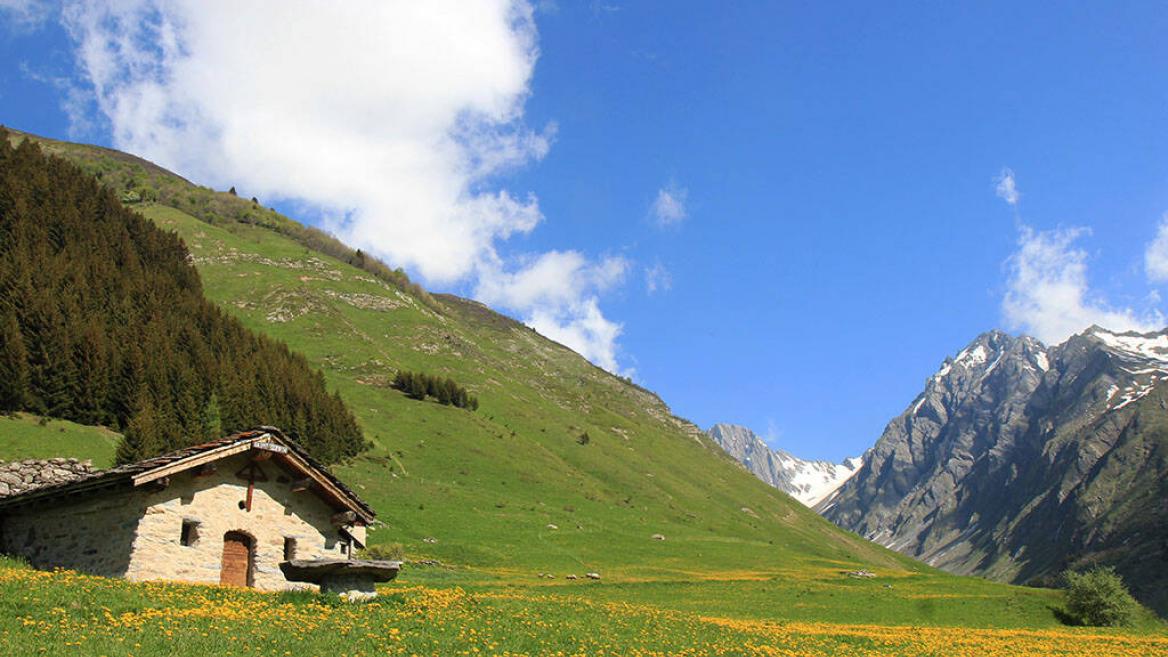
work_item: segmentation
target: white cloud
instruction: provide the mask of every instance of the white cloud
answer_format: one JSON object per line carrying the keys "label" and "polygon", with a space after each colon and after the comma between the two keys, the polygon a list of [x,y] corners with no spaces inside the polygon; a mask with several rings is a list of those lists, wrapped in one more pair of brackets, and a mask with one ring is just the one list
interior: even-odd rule
{"label": "white cloud", "polygon": [[571,348],[606,370],[626,376],[631,376],[631,372],[621,370],[618,365],[615,348],[616,341],[622,330],[622,325],[605,318],[598,307],[598,300],[594,297],[590,297],[567,306],[536,309],[525,322],[545,336]]}
{"label": "white cloud", "polygon": [[995,191],[996,195],[1012,207],[1017,205],[1020,199],[1021,193],[1018,191],[1014,172],[1009,168],[1003,168],[1000,173],[995,179]]}
{"label": "white cloud", "polygon": [[494,240],[529,231],[542,219],[535,197],[481,189],[494,175],[544,156],[552,131],[534,132],[522,125],[522,111],[537,54],[535,25],[526,4],[439,2],[348,2],[338,5],[282,0],[242,3],[208,0],[157,3],[143,0],[134,2],[68,4],[65,23],[78,43],[78,56],[101,112],[110,120],[115,144],[212,185],[244,187],[265,198],[303,199],[334,218],[332,228],[351,241],[440,283],[454,281],[472,272],[478,261],[492,252]]}
{"label": "white cloud", "polygon": [[38,24],[49,16],[51,8],[48,3],[43,0],[0,0],[0,18],[5,18],[12,21],[13,27],[24,28]]}
{"label": "white cloud", "polygon": [[688,190],[678,186],[674,182],[659,190],[651,208],[651,213],[660,226],[667,226],[679,223],[687,217],[687,204]]}
{"label": "white cloud", "polygon": [[659,291],[669,291],[672,287],[672,276],[669,270],[660,262],[655,262],[653,265],[645,268],[645,283],[647,293],[653,294]]}
{"label": "white cloud", "polygon": [[[61,16],[75,43],[83,81],[100,115],[108,120],[114,144],[217,188],[235,187],[268,200],[288,200],[326,217],[325,225],[343,240],[420,274],[431,284],[475,283],[490,298],[543,323],[556,316],[564,329],[600,342],[615,340],[620,326],[602,318],[593,287],[571,282],[550,295],[555,301],[532,301],[525,290],[499,292],[500,279],[531,287],[524,265],[504,262],[497,252],[499,241],[530,232],[544,220],[536,195],[501,188],[499,175],[543,158],[555,136],[555,124],[533,131],[522,120],[538,49],[532,6],[522,0],[349,1],[342,3],[272,0],[241,3],[224,0],[113,0],[106,2],[68,2]],[[588,346],[582,353],[606,355],[612,351]],[[577,271],[592,271],[601,264],[580,264]],[[617,330],[601,330],[601,319]]]}
{"label": "white cloud", "polygon": [[1058,343],[1094,324],[1116,331],[1134,330],[1143,331],[1156,330],[1164,324],[1164,317],[1153,308],[1140,313],[1128,308],[1116,308],[1090,292],[1087,276],[1087,252],[1074,247],[1076,240],[1090,233],[1086,228],[1076,228],[1039,231],[1024,226],[1020,229],[1018,249],[1008,262],[1010,274],[1002,309],[1004,320],[1010,328],[1024,331],[1048,344]]}
{"label": "white cloud", "polygon": [[605,291],[621,281],[628,267],[627,261],[619,257],[609,257],[594,264],[576,251],[551,251],[526,260],[517,270],[509,272],[496,268],[480,278],[476,297],[488,303],[496,303],[515,308],[530,308],[549,305],[566,305],[587,294]]}
{"label": "white cloud", "polygon": [[485,302],[519,310],[523,315],[524,321],[542,334],[567,346],[606,369],[619,373],[617,341],[623,326],[606,318],[599,309],[599,295],[622,282],[629,268],[629,262],[620,257],[608,257],[594,263],[575,251],[552,251],[528,259],[510,272],[501,267],[483,271],[474,296]]}
{"label": "white cloud", "polygon": [[1165,214],[1161,219],[1156,236],[1148,245],[1145,252],[1145,271],[1149,280],[1155,283],[1161,283],[1168,282],[1168,214]]}

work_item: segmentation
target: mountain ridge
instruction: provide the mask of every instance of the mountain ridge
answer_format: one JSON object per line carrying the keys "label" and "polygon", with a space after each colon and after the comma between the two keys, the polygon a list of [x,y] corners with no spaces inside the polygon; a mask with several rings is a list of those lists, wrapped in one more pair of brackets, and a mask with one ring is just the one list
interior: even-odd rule
{"label": "mountain ridge", "polygon": [[904,412],[892,420],[867,456],[867,467],[841,487],[837,496],[816,507],[825,517],[876,542],[952,572],[982,575],[1005,581],[1053,583],[1063,569],[1101,563],[1116,566],[1142,599],[1164,614],[1166,608],[1164,562],[1168,557],[1168,506],[1162,493],[1168,493],[1168,397],[1168,330],[1149,333],[1115,332],[1094,326],[1050,348],[1029,336],[1014,337],[998,330],[981,334],[952,358],[947,358]]}
{"label": "mountain ridge", "polygon": [[731,456],[762,481],[787,493],[808,507],[814,507],[826,498],[833,496],[839,487],[859,470],[863,463],[863,457],[850,457],[838,464],[826,461],[801,459],[784,450],[771,448],[760,437],[747,427],[726,423],[718,423],[705,432]]}

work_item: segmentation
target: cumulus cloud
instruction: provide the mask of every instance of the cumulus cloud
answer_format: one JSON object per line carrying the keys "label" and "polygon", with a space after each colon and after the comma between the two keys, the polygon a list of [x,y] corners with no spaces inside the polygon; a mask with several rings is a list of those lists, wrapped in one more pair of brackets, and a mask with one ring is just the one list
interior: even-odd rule
{"label": "cumulus cloud", "polygon": [[1017,188],[1014,171],[1009,168],[1003,168],[999,174],[995,179],[995,191],[996,195],[1012,207],[1017,206],[1020,199],[1021,194]]}
{"label": "cumulus cloud", "polygon": [[659,189],[650,211],[653,217],[660,226],[667,226],[676,224],[687,218],[687,209],[686,205],[688,194],[688,190],[673,183]]}
{"label": "cumulus cloud", "polygon": [[280,0],[240,3],[217,0],[183,0],[161,3],[144,0],[113,3],[81,2],[66,6],[65,23],[78,44],[78,56],[101,112],[109,119],[115,144],[215,186],[241,186],[268,198],[303,199],[334,219],[332,226],[341,236],[442,283],[470,274],[479,259],[491,252],[493,240],[531,231],[542,218],[535,197],[479,188],[495,173],[538,159],[547,153],[549,133],[531,131],[520,121],[537,52],[535,27],[528,6],[501,2],[464,3],[348,2],[338,5]]}
{"label": "cumulus cloud", "polygon": [[[273,0],[240,3],[223,0],[68,2],[62,12],[63,23],[74,40],[83,87],[108,125],[115,145],[218,188],[233,186],[264,199],[292,201],[323,218],[324,226],[346,241],[420,274],[431,284],[476,283],[484,296],[548,327],[547,317],[559,318],[561,332],[582,336],[572,345],[588,357],[608,353],[620,326],[602,317],[593,287],[561,277],[564,289],[541,296],[522,291],[499,292],[499,284],[529,285],[533,274],[499,256],[498,242],[534,230],[544,219],[536,195],[502,188],[500,175],[544,158],[555,136],[555,124],[533,129],[524,124],[524,108],[538,51],[532,6],[521,0],[348,1],[343,3]],[[528,266],[548,265],[538,256]],[[604,265],[578,266],[578,273]],[[601,319],[616,330],[601,330]]]}
{"label": "cumulus cloud", "polygon": [[1168,282],[1168,214],[1165,214],[1159,223],[1156,236],[1145,250],[1145,271],[1149,280],[1155,283],[1161,283]]}
{"label": "cumulus cloud", "polygon": [[1090,233],[1086,228],[1075,228],[1038,231],[1023,225],[1019,232],[1018,249],[1008,261],[1009,276],[1006,294],[1002,303],[1003,316],[1009,328],[1021,330],[1049,344],[1058,343],[1094,324],[1116,331],[1136,330],[1145,331],[1157,330],[1164,324],[1164,317],[1154,308],[1141,313],[1129,308],[1116,308],[1091,292],[1088,282],[1087,253],[1075,246],[1076,241]]}
{"label": "cumulus cloud", "polygon": [[553,251],[522,260],[518,269],[510,272],[500,269],[491,270],[480,278],[476,296],[488,303],[496,303],[512,307],[530,307],[538,305],[565,305],[586,294],[602,292],[621,282],[628,267],[627,261],[619,257],[610,257],[594,263],[575,251]]}
{"label": "cumulus cloud", "polygon": [[623,326],[604,317],[599,308],[599,295],[622,283],[630,265],[621,257],[608,257],[595,262],[574,251],[554,251],[525,259],[510,270],[501,267],[485,270],[480,277],[475,296],[484,302],[525,310],[524,321],[542,334],[571,348],[595,363],[613,372],[619,372],[617,339]]}
{"label": "cumulus cloud", "polygon": [[632,371],[619,369],[614,347],[622,329],[622,325],[605,318],[598,307],[598,300],[594,297],[589,297],[562,308],[538,308],[527,318],[526,323],[545,336],[567,346],[607,370],[625,376],[632,376]]}
{"label": "cumulus cloud", "polygon": [[655,262],[653,265],[645,268],[645,283],[647,293],[653,294],[659,291],[669,291],[672,287],[672,276],[669,270],[660,262]]}

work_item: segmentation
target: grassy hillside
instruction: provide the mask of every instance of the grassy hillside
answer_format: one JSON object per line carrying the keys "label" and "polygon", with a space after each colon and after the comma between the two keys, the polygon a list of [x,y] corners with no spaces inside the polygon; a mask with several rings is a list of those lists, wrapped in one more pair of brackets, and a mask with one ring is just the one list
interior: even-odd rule
{"label": "grassy hillside", "polygon": [[[148,218],[185,239],[208,295],[247,326],[278,338],[319,366],[359,419],[374,448],[336,469],[378,511],[384,524],[371,530],[371,543],[402,543],[409,560],[439,560],[442,566],[409,566],[391,590],[417,583],[436,588],[406,590],[386,604],[429,607],[413,600],[475,592],[473,607],[484,611],[477,628],[511,651],[526,651],[518,627],[490,624],[489,616],[519,613],[541,627],[551,627],[569,654],[594,623],[611,622],[613,608],[660,624],[607,645],[635,646],[648,652],[672,650],[671,635],[708,637],[703,654],[718,654],[714,647],[762,641],[785,628],[739,625],[724,645],[717,639],[730,625],[707,617],[818,623],[960,625],[1009,628],[1054,626],[1057,592],[1009,587],[945,575],[838,529],[786,495],[753,478],[692,425],[675,417],[656,395],[598,369],[570,350],[477,303],[449,296],[422,294],[402,279],[380,274],[378,267],[314,251],[283,216],[257,223],[216,215],[206,208],[235,207],[236,197],[191,187],[193,195],[209,198],[200,216],[158,203],[134,204]],[[408,398],[389,385],[399,368],[452,378],[480,399],[475,412]],[[122,155],[56,142],[48,148],[107,172],[104,180],[124,181],[120,166],[145,166]],[[142,590],[85,579],[82,589],[124,600],[139,599]],[[819,629],[811,632],[843,636],[809,654],[832,654],[831,646],[868,646],[853,630]],[[21,612],[34,617],[53,605],[52,579],[46,579],[43,600]],[[145,167],[158,187],[178,189],[189,182]],[[888,645],[918,646],[910,654],[927,654],[909,631]],[[843,574],[860,567],[877,571],[875,580],[854,580]],[[602,582],[564,579],[590,571],[602,573]],[[345,620],[363,625],[396,622],[371,617]],[[172,620],[168,626],[189,634],[194,626]],[[245,618],[229,632],[252,631]],[[418,631],[417,620],[403,626],[403,632]],[[460,646],[479,645],[459,633]],[[10,637],[32,632],[9,626]]]}
{"label": "grassy hillside", "polygon": [[96,468],[112,467],[120,434],[104,428],[81,425],[65,420],[43,418],[30,414],[21,413],[11,416],[0,416],[0,460],[40,459],[65,456],[91,460]]}
{"label": "grassy hillside", "polygon": [[[373,531],[374,540],[403,542],[409,554],[492,570],[575,572],[602,570],[630,577],[701,576],[704,571],[879,567],[899,569],[916,566],[829,525],[788,497],[752,479],[690,425],[674,418],[658,398],[597,368],[569,350],[473,302],[440,296],[438,310],[341,262],[312,252],[267,228],[249,225],[212,226],[174,209],[156,205],[141,208],[144,215],[185,238],[209,295],[252,327],[284,340],[319,365],[357,414],[376,448],[340,470],[381,513],[389,527]],[[481,402],[477,413],[408,398],[388,385],[398,368],[448,376],[471,389]]]}

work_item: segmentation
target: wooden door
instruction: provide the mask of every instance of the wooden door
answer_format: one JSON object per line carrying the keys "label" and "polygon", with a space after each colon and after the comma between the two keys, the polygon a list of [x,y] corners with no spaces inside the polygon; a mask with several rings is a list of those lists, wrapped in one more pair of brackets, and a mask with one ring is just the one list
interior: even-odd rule
{"label": "wooden door", "polygon": [[239,532],[227,532],[224,536],[224,545],[223,549],[220,584],[244,587],[250,586],[250,574],[252,558],[252,541],[248,536]]}

